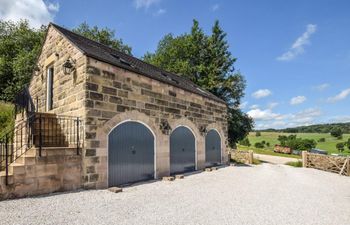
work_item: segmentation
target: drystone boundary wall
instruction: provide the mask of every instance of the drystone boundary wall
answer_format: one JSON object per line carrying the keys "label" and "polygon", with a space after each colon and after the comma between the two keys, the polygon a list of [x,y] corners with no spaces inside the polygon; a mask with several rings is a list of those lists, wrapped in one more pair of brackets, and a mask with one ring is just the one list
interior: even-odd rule
{"label": "drystone boundary wall", "polygon": [[235,150],[231,150],[233,151],[230,151],[232,161],[233,160],[242,163],[248,164],[252,164],[253,162],[253,151],[249,150],[250,151]]}

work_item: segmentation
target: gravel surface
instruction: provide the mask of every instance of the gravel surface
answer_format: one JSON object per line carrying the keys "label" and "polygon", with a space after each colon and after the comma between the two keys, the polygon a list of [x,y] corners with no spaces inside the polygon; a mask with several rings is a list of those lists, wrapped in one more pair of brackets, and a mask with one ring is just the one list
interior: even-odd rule
{"label": "gravel surface", "polygon": [[298,225],[303,224],[312,225],[316,224],[335,225],[350,225],[350,178],[312,169],[296,168],[283,165],[262,164],[257,166],[226,167],[212,172],[205,172],[187,176],[182,180],[178,180],[171,182],[160,181],[147,183],[126,188],[122,192],[117,194],[104,190],[82,191],[0,202],[0,224],[14,224],[18,225],[43,224],[145,224],[248,224],[270,225],[274,224],[283,225],[294,224]]}
{"label": "gravel surface", "polygon": [[254,153],[254,158],[256,158],[263,161],[274,164],[286,164],[288,162],[292,162],[301,161],[301,159],[292,158],[288,157],[273,156],[269,155],[259,154]]}

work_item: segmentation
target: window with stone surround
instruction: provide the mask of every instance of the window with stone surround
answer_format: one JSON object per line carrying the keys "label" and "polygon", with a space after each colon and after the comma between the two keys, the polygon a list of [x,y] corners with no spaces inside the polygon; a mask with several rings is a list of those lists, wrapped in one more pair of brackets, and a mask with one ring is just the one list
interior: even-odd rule
{"label": "window with stone surround", "polygon": [[47,81],[46,87],[47,85],[46,91],[47,89],[46,98],[46,107],[47,111],[54,109],[53,108],[53,89],[54,73],[54,69],[53,65],[47,68]]}

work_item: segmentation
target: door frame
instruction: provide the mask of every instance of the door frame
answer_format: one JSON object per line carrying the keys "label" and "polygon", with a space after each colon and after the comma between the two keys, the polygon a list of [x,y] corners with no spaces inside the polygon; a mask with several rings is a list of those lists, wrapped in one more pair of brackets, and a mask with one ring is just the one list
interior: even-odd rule
{"label": "door frame", "polygon": [[[206,154],[206,138],[209,131],[214,130],[219,134],[220,140],[220,164],[222,164],[223,158],[222,160],[223,153],[222,144],[222,140],[223,140],[221,135],[219,131],[215,128],[210,128],[208,132],[207,130],[204,140],[204,144],[205,156]],[[205,157],[205,159],[205,164],[207,161]]]}
{"label": "door frame", "polygon": [[197,138],[194,132],[190,127],[186,125],[180,125],[182,124],[178,125],[173,129],[172,130],[169,136],[169,173],[171,172],[170,169],[171,167],[170,162],[171,164],[170,155],[171,147],[170,138],[174,130],[175,130],[180,127],[184,127],[190,130],[194,137],[195,141],[195,171],[197,171],[198,170],[197,165],[198,158],[197,153],[198,155],[197,148]]}
{"label": "door frame", "polygon": [[156,158],[156,142],[156,136],[154,132],[149,125],[148,125],[142,121],[138,120],[128,119],[126,120],[124,120],[118,123],[114,126],[110,130],[107,135],[107,172],[107,187],[109,187],[109,136],[112,131],[120,125],[124,123],[131,122],[137,122],[143,125],[152,133],[154,140],[154,158],[153,156],[154,164],[154,179],[157,179],[156,166],[157,161]]}

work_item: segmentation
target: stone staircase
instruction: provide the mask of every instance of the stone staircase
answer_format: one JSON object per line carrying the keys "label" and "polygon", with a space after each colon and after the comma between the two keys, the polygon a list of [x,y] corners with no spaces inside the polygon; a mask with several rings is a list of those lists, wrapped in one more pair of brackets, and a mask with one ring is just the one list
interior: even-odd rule
{"label": "stone staircase", "polygon": [[82,177],[81,172],[82,165],[80,135],[81,137],[83,129],[79,125],[83,125],[77,117],[58,116],[53,114],[41,113],[36,113],[25,119],[17,120],[15,128],[0,138],[0,200],[3,199],[29,196],[50,193],[60,191],[74,190],[81,187],[81,181]]}
{"label": "stone staircase", "polygon": [[81,184],[81,154],[77,155],[76,148],[62,147],[46,147],[41,150],[41,158],[38,154],[39,150],[36,148],[31,148],[9,165],[7,177],[5,171],[0,171],[0,199],[15,198],[55,192],[60,191],[74,190],[80,188]]}

